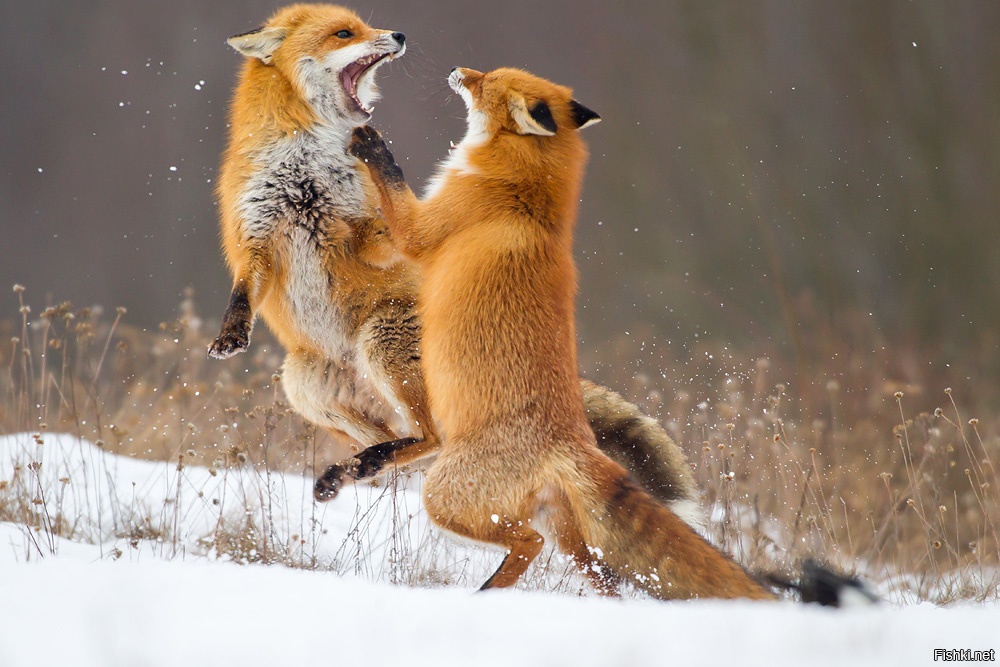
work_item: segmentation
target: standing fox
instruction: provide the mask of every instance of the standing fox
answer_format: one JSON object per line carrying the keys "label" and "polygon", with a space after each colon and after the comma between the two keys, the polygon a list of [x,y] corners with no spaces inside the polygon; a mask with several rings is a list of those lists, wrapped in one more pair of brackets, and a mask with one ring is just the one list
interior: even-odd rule
{"label": "standing fox", "polygon": [[[435,452],[440,440],[431,415],[420,365],[420,325],[414,305],[419,276],[410,263],[400,262],[378,209],[379,201],[365,168],[346,151],[352,130],[368,121],[376,98],[375,73],[378,66],[405,53],[403,33],[372,29],[348,9],[327,5],[293,5],[277,11],[262,28],[230,38],[229,43],[247,58],[232,102],[229,141],[219,181],[223,249],[235,281],[219,335],[210,346],[208,354],[221,360],[247,349],[255,316],[261,314],[287,352],[282,381],[290,404],[306,419],[365,448],[357,457],[330,467],[315,485],[319,500],[332,498],[343,483],[377,475],[389,465],[400,465]],[[606,388],[583,381],[582,387],[601,448],[632,471],[648,491],[695,523],[699,517],[696,486],[683,453],[653,420]]]}
{"label": "standing fox", "polygon": [[598,115],[573,99],[569,89],[511,68],[485,73],[456,67],[448,82],[468,105],[467,133],[440,170],[426,200],[418,200],[406,185],[399,168],[375,130],[357,128],[350,151],[366,162],[382,200],[383,212],[396,244],[423,272],[419,294],[424,372],[433,412],[447,437],[426,476],[423,498],[430,517],[440,528],[463,537],[503,547],[509,553],[483,588],[513,586],[543,547],[542,531],[554,537],[560,549],[570,555],[599,590],[609,593],[625,578],[657,598],[738,597],[769,599],[775,596],[707,542],[673,512],[638,487],[624,469],[599,450],[586,415],[577,370],[574,316],[576,273],[572,257],[572,236],[586,155],[578,130],[600,120]]}

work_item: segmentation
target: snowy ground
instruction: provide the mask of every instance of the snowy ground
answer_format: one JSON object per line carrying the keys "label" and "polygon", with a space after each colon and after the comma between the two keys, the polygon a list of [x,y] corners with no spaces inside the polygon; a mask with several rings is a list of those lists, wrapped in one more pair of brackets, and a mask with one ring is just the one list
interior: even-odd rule
{"label": "snowy ground", "polygon": [[[894,606],[836,611],[785,603],[615,601],[578,594],[579,582],[554,565],[532,585],[549,592],[472,592],[501,556],[440,541],[427,531],[415,487],[391,494],[384,489],[359,488],[328,505],[313,507],[307,479],[294,475],[265,474],[248,467],[219,471],[118,458],[71,438],[48,435],[40,446],[29,436],[0,437],[0,479],[9,481],[0,498],[27,497],[40,501],[30,505],[51,529],[31,531],[16,523],[0,523],[0,666],[227,665],[341,664],[610,665],[916,665],[933,663],[933,649],[1000,649],[1000,608],[993,606]],[[240,565],[246,554],[217,550],[219,532],[233,533],[249,524],[267,537],[268,549],[285,561],[317,568],[309,571],[278,565]],[[389,582],[429,585],[443,581],[456,584],[445,588],[421,588]]]}

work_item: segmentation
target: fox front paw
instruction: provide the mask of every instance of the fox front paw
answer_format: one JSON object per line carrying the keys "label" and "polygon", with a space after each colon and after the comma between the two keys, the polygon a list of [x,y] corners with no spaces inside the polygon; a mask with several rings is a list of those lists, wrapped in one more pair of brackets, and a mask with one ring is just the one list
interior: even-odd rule
{"label": "fox front paw", "polygon": [[222,332],[211,344],[208,349],[209,356],[218,359],[227,359],[239,353],[245,352],[249,345],[249,331],[242,329],[238,330],[231,330]]}
{"label": "fox front paw", "polygon": [[362,126],[354,129],[351,142],[349,148],[350,153],[357,158],[367,161],[372,161],[377,157],[391,156],[390,151],[378,131],[369,126]]}
{"label": "fox front paw", "polygon": [[337,464],[329,466],[322,476],[316,480],[314,487],[314,498],[319,502],[325,502],[331,500],[337,496],[339,491],[348,479],[354,479],[356,471],[360,462],[355,457]]}
{"label": "fox front paw", "polygon": [[398,184],[404,182],[404,177],[391,152],[379,133],[375,129],[368,126],[363,126],[354,129],[349,151],[352,155],[366,163],[373,175],[381,178],[388,184]]}

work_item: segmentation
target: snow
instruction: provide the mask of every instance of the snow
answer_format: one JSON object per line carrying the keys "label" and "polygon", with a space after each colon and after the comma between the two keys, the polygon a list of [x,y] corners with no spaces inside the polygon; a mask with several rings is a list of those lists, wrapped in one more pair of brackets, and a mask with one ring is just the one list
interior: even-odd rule
{"label": "snow", "polygon": [[[602,599],[572,583],[558,588],[542,578],[544,592],[510,591],[472,592],[499,561],[500,554],[436,539],[429,531],[419,506],[419,480],[396,480],[400,489],[352,487],[329,505],[314,506],[309,493],[312,480],[299,474],[268,473],[246,466],[211,472],[206,468],[117,457],[69,436],[46,435],[41,446],[28,435],[0,437],[0,480],[22,484],[51,510],[78,521],[70,540],[12,523],[0,523],[0,666],[56,665],[93,666],[348,664],[576,666],[597,665],[871,665],[932,663],[934,648],[1000,649],[1000,606],[957,605],[944,609],[929,604],[832,610],[798,604],[707,601],[680,603]],[[252,564],[218,551],[210,540],[219,526],[238,525],[249,517],[266,531],[275,547],[285,545],[284,560],[318,569]],[[390,584],[418,570],[456,585],[434,588]],[[139,525],[158,537],[134,541]]]}
{"label": "snow", "polygon": [[742,665],[873,665],[930,663],[934,648],[996,648],[997,610],[973,607],[944,610],[925,605],[902,609],[876,608],[840,611],[791,604],[702,602],[665,604],[648,601],[622,601],[519,592],[472,593],[461,589],[418,589],[367,582],[354,577],[276,567],[255,567],[174,561],[87,563],[75,558],[59,558],[32,565],[6,566],[0,571],[0,583],[6,602],[0,612],[0,664],[10,667],[56,664],[88,665],[266,665],[307,663],[441,665],[640,665],[736,663]]}
{"label": "snow", "polygon": [[[41,501],[33,505],[43,529],[32,536],[0,541],[0,563],[29,561],[60,554],[67,541],[52,539],[48,526],[72,525],[73,540],[98,545],[98,557],[136,561],[171,558],[250,561],[262,558],[365,576],[375,581],[404,582],[416,567],[437,579],[466,583],[487,578],[500,561],[496,554],[433,535],[421,507],[419,479],[401,476],[378,488],[364,485],[346,487],[334,501],[322,505],[312,501],[312,475],[276,473],[245,464],[217,469],[115,456],[92,444],[64,434],[45,434],[40,445],[32,434],[0,437],[0,480],[13,480],[7,492],[21,490],[21,495]],[[219,536],[245,533],[249,525],[257,535],[265,536],[270,553],[218,553]]]}

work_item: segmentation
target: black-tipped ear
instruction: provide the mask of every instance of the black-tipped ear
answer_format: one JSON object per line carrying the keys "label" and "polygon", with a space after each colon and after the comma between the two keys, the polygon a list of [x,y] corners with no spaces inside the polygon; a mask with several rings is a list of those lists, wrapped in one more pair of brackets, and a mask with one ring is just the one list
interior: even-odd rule
{"label": "black-tipped ear", "polygon": [[529,111],[530,115],[535,121],[540,126],[554,135],[557,130],[557,125],[551,113],[551,111],[547,103],[543,101],[538,101]]}
{"label": "black-tipped ear", "polygon": [[601,121],[601,117],[595,112],[584,106],[574,99],[570,101],[570,113],[576,125],[576,129],[580,129],[597,123]]}
{"label": "black-tipped ear", "polygon": [[265,29],[265,25],[261,25],[261,26],[233,36],[228,39],[230,40],[251,36],[261,32]]}

